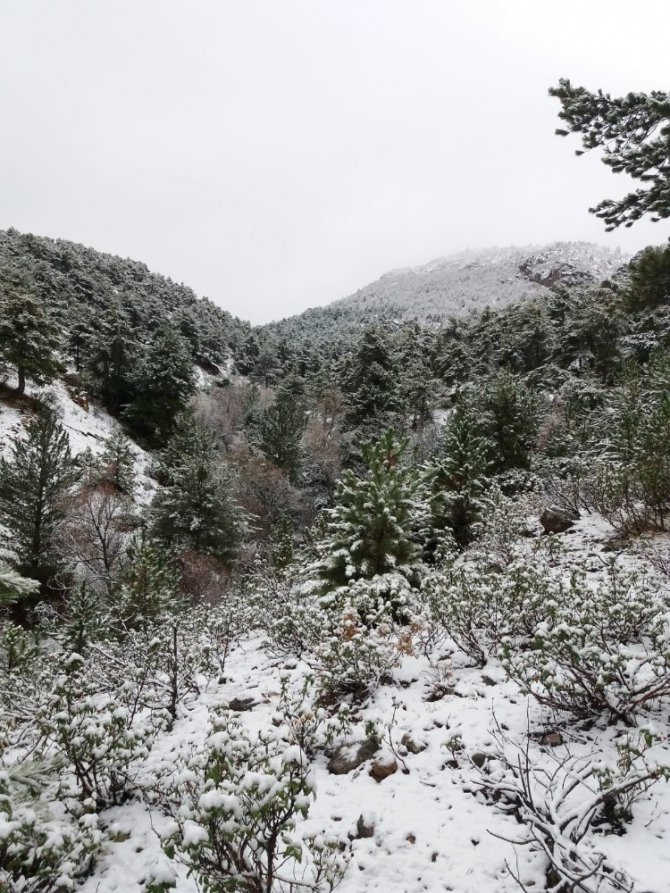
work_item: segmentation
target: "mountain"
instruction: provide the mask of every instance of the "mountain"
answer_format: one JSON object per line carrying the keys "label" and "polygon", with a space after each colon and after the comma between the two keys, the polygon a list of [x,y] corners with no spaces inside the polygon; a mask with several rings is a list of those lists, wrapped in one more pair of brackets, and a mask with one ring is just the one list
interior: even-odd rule
{"label": "mountain", "polygon": [[489,307],[498,309],[527,297],[544,295],[561,286],[589,286],[611,277],[630,259],[620,251],[585,242],[557,242],[545,246],[513,247],[466,251],[416,267],[394,270],[349,296],[322,308],[312,308],[299,315],[265,326],[266,330],[279,337],[318,339],[351,332],[376,322],[385,323],[417,321],[434,326],[454,316],[460,316]]}

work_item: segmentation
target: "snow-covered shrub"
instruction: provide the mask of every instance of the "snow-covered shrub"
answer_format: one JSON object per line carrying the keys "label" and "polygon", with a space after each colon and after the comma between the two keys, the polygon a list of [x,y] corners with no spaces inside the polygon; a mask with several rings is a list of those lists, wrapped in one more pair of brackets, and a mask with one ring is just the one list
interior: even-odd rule
{"label": "snow-covered shrub", "polygon": [[156,730],[147,719],[131,712],[121,700],[101,691],[93,673],[79,654],[72,654],[64,663],[38,719],[40,730],[47,747],[51,747],[63,759],[68,770],[62,774],[61,783],[63,797],[80,799],[85,810],[97,810],[123,802],[132,793],[137,761],[148,755],[150,742]]}
{"label": "snow-covered shrub", "polygon": [[613,565],[604,581],[590,590],[583,578],[574,578],[571,587],[564,590],[562,599],[555,600],[546,616],[538,621],[533,631],[529,647],[520,649],[511,639],[503,644],[503,664],[509,676],[543,704],[583,719],[605,713],[612,718],[630,722],[638,712],[670,694],[670,616],[653,580],[632,572],[624,572]]}
{"label": "snow-covered shrub", "polygon": [[303,752],[311,757],[317,752],[332,747],[336,740],[347,736],[351,728],[351,713],[348,705],[340,704],[334,712],[321,704],[321,691],[314,675],[303,676],[297,685],[291,685],[290,675],[284,674],[281,678],[281,693],[273,724],[280,725],[286,730],[286,735],[290,743],[298,745]]}
{"label": "snow-covered shrub", "polygon": [[319,599],[318,608],[321,619],[320,642],[306,659],[313,667],[322,688],[329,692],[361,694],[374,689],[399,663],[403,654],[413,654],[415,638],[425,625],[416,604],[417,595],[402,574],[383,574],[370,580],[360,579],[339,588]]}
{"label": "snow-covered shrub", "polygon": [[23,672],[27,672],[29,667],[36,659],[38,650],[34,636],[20,625],[7,621],[0,624],[0,679],[6,681],[8,677]]}
{"label": "snow-covered shrub", "polygon": [[528,742],[520,747],[498,732],[496,759],[487,761],[479,773],[478,788],[500,808],[514,814],[522,826],[518,836],[508,838],[517,847],[526,846],[546,860],[546,893],[564,893],[569,890],[587,893],[632,893],[633,883],[626,873],[617,868],[601,850],[596,834],[621,833],[621,823],[630,819],[630,807],[658,780],[667,776],[668,770],[653,760],[648,752],[653,740],[646,734],[629,738],[620,749],[620,759],[612,766],[592,754],[574,756],[566,747],[548,754],[534,751]]}
{"label": "snow-covered shrub", "polygon": [[528,559],[517,555],[513,561],[502,569],[491,565],[487,556],[481,555],[469,562],[432,571],[424,581],[423,590],[429,609],[433,628],[440,629],[453,641],[456,646],[479,666],[484,666],[491,656],[495,656],[504,640],[510,638],[514,641],[532,636],[539,621],[550,618],[558,603],[565,597],[564,586],[543,567],[530,565]]}
{"label": "snow-covered shrub", "polygon": [[174,820],[163,833],[163,847],[168,856],[186,864],[207,893],[238,891],[242,893],[278,893],[298,889],[331,891],[342,876],[344,865],[335,842],[327,842],[323,836],[308,838],[297,833],[297,820],[307,816],[314,793],[307,759],[297,745],[286,745],[277,734],[253,737],[226,711],[214,715],[211,731],[203,747],[188,760],[185,765],[159,783],[161,801]]}
{"label": "snow-covered shrub", "polygon": [[50,814],[45,803],[22,798],[8,771],[0,771],[0,890],[16,893],[50,893],[55,890],[73,889],[77,881],[89,874],[100,845],[102,835],[97,826],[97,815],[85,813],[76,821],[66,818],[57,818]]}

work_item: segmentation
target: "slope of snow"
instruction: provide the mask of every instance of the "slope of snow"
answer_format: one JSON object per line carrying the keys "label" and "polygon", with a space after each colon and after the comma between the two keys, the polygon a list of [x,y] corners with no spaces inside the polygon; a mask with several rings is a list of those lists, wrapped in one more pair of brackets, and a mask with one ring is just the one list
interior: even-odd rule
{"label": "slope of snow", "polygon": [[450,315],[463,315],[472,310],[501,307],[531,295],[543,294],[556,282],[573,284],[602,281],[615,273],[628,259],[623,253],[587,243],[555,243],[551,245],[514,248],[498,248],[482,251],[467,251],[417,267],[391,271],[376,281],[332,306],[341,308],[357,306],[369,310],[391,310],[398,318],[423,320],[442,319]]}
{"label": "slope of snow", "polygon": [[[113,434],[123,430],[122,426],[101,407],[92,401],[84,405],[76,402],[63,381],[57,380],[47,388],[39,388],[28,383],[26,387],[26,396],[35,397],[54,408],[60,421],[68,434],[72,452],[74,457],[89,448],[96,455],[104,450],[106,440]],[[7,455],[13,438],[22,435],[26,424],[32,416],[31,410],[0,399],[0,455]],[[151,458],[149,454],[131,441],[136,459],[137,498],[141,503],[149,500],[155,489],[155,483],[148,474]],[[10,377],[5,382],[11,388],[16,387],[16,380]]]}
{"label": "slope of snow", "polygon": [[498,309],[528,297],[545,295],[556,285],[586,285],[600,282],[614,275],[630,259],[626,254],[594,244],[581,242],[569,242],[538,246],[496,248],[485,250],[470,250],[445,258],[435,259],[422,266],[391,271],[351,295],[322,308],[313,308],[298,316],[268,325],[268,329],[280,335],[315,332],[329,325],[340,327],[353,323],[360,325],[380,320],[397,322],[414,321],[437,324],[453,316],[460,316],[489,307]]}

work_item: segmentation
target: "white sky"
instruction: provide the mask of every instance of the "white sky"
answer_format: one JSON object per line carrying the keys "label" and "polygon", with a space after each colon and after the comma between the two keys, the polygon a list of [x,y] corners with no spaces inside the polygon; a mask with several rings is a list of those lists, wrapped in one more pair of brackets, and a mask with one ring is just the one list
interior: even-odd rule
{"label": "white sky", "polygon": [[670,89],[668,60],[669,0],[313,0],[2,0],[0,7],[0,106],[2,110],[0,227],[75,240],[102,250],[138,259],[255,323],[277,318],[347,295],[390,269],[417,264],[469,247],[586,239],[631,250],[668,239],[668,223],[644,223],[609,235],[586,208],[626,192],[631,181],[614,175],[594,156],[574,157],[579,140],[554,137],[559,104],[546,91],[563,75],[575,83],[619,95],[630,90]]}

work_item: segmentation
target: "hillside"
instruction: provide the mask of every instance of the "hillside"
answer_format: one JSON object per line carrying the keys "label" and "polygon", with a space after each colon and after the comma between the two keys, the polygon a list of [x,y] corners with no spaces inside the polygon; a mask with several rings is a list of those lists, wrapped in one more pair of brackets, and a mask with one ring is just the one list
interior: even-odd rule
{"label": "hillside", "polygon": [[353,332],[373,323],[396,323],[416,321],[435,326],[453,317],[462,317],[485,308],[500,309],[528,297],[545,296],[560,287],[592,286],[613,276],[629,260],[626,255],[595,244],[580,242],[559,242],[544,246],[512,247],[465,251],[418,267],[394,270],[351,295],[322,308],[312,308],[299,315],[265,326],[266,330],[279,337],[320,338],[327,334]]}
{"label": "hillside", "polygon": [[114,315],[130,326],[138,340],[146,346],[161,325],[170,323],[189,345],[194,361],[203,365],[225,363],[249,329],[247,325],[207,299],[198,298],[191,288],[150,271],[144,263],[111,255],[69,241],[21,233],[12,228],[0,232],[0,286],[28,291],[38,296],[64,331],[73,351],[85,352],[86,346]]}

